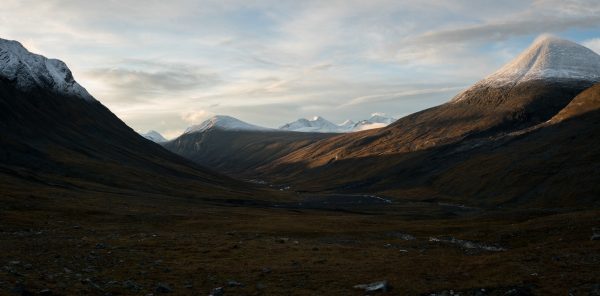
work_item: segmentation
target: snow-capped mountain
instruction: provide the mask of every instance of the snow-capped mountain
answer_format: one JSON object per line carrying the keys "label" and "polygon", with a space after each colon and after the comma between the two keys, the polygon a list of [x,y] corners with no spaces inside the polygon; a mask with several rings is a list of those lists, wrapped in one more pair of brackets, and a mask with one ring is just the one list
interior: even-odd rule
{"label": "snow-capped mountain", "polygon": [[167,139],[165,138],[159,133],[157,131],[151,130],[146,133],[140,134],[142,136],[147,139],[152,141],[156,143],[162,143],[167,141]]}
{"label": "snow-capped mountain", "polygon": [[352,131],[358,131],[371,129],[384,127],[394,122],[397,119],[386,117],[385,118],[384,114],[378,113],[373,113],[371,117],[370,118],[366,120],[362,120],[354,124]]}
{"label": "snow-capped mountain", "polygon": [[337,125],[327,120],[320,116],[316,116],[311,120],[301,118],[293,122],[284,125],[279,128],[281,130],[303,132],[312,132],[333,133],[340,132],[340,126]]}
{"label": "snow-capped mountain", "polygon": [[190,133],[201,132],[211,129],[231,130],[236,131],[271,131],[272,129],[267,128],[251,124],[245,122],[230,116],[222,115],[216,115],[205,121],[200,124],[196,125],[190,127],[185,130],[184,134]]}
{"label": "snow-capped mountain", "polygon": [[333,133],[345,133],[365,130],[384,127],[395,121],[395,119],[386,117],[379,113],[373,113],[371,117],[368,119],[355,122],[351,120],[347,120],[342,123],[337,125],[319,116],[317,116],[310,120],[302,118],[290,123],[284,125],[279,128],[281,130],[301,132],[310,132]]}
{"label": "snow-capped mountain", "polygon": [[58,94],[78,97],[90,101],[96,101],[84,88],[75,81],[71,72],[64,62],[57,59],[49,59],[43,56],[36,54],[30,52],[18,42],[4,39],[0,39],[0,76],[13,83],[19,90],[27,92],[35,89],[35,88],[51,90]]}
{"label": "snow-capped mountain", "polygon": [[353,130],[355,125],[355,122],[349,119],[338,125],[340,129],[344,131],[345,132],[349,132]]}
{"label": "snow-capped mountain", "polygon": [[[556,82],[587,81],[591,83],[600,81],[600,56],[593,51],[583,46],[573,42],[548,35],[542,35],[535,40],[529,47],[514,59],[492,74],[475,84],[471,89],[509,87],[528,82],[535,81]],[[463,92],[453,99],[455,103],[463,100],[467,97]]]}

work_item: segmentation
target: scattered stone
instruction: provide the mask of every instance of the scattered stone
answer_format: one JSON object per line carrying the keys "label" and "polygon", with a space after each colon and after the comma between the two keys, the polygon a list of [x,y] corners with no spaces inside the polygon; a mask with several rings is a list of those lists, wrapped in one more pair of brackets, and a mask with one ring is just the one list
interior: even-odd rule
{"label": "scattered stone", "polygon": [[374,283],[366,284],[355,285],[354,288],[363,290],[366,292],[386,292],[389,290],[389,286],[386,280],[383,281],[375,282]]}
{"label": "scattered stone", "polygon": [[39,295],[48,296],[53,295],[52,291],[49,289],[44,289],[40,291],[39,294]]}
{"label": "scattered stone", "polygon": [[600,240],[600,228],[592,228],[592,233],[591,240]]}
{"label": "scattered stone", "polygon": [[224,293],[224,288],[222,287],[218,287],[213,289],[212,289],[210,294],[208,295],[211,296],[222,296]]}
{"label": "scattered stone", "polygon": [[168,284],[164,283],[158,283],[155,289],[156,292],[159,293],[171,293],[172,291],[171,287]]}
{"label": "scattered stone", "polygon": [[276,241],[278,242],[284,244],[282,243],[287,243],[289,240],[289,238],[281,237],[283,238],[280,238]]}
{"label": "scattered stone", "polygon": [[430,237],[429,240],[431,242],[438,242],[445,243],[454,244],[466,249],[475,249],[495,252],[506,251],[506,249],[501,247],[495,246],[485,245],[480,243],[463,240],[458,239],[453,237],[440,237],[438,238],[434,237]]}
{"label": "scattered stone", "polygon": [[243,286],[243,284],[234,280],[228,280],[227,282],[227,286],[230,287],[238,287]]}
{"label": "scattered stone", "polygon": [[106,249],[107,247],[107,245],[103,243],[97,243],[95,246],[96,249]]}
{"label": "scattered stone", "polygon": [[270,268],[266,267],[264,268],[262,268],[261,273],[266,274],[272,273],[271,272],[272,270]]}

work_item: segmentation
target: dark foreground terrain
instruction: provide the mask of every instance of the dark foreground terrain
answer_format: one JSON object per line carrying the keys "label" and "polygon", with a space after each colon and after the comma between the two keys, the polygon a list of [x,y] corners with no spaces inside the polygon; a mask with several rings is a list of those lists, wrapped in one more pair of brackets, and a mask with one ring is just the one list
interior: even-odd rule
{"label": "dark foreground terrain", "polygon": [[[160,197],[153,198],[58,190],[39,197],[29,194],[5,194],[0,209],[0,294],[5,295],[174,295],[208,295],[214,288],[223,287],[224,295],[357,295],[370,294],[353,286],[387,280],[387,292],[374,292],[391,295],[538,295],[598,295],[600,288],[600,241],[592,239],[594,227],[600,227],[600,211],[580,209],[510,211],[501,209],[486,210],[430,201],[394,199],[390,202],[370,202],[368,197],[359,208],[350,203],[337,203],[338,197],[295,196],[297,207],[272,201],[242,205],[234,200],[214,202]],[[319,197],[326,206],[317,206]]]}

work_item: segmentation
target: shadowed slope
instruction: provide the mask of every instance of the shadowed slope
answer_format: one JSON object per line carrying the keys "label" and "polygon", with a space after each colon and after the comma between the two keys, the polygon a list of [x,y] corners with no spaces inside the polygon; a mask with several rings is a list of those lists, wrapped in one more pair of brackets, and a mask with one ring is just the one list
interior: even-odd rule
{"label": "shadowed slope", "polygon": [[212,128],[202,132],[186,133],[174,140],[163,144],[168,150],[183,156],[197,163],[215,170],[238,176],[249,177],[254,177],[256,173],[255,169],[291,152],[302,148],[319,140],[334,136],[334,134],[279,131],[275,130],[267,131],[253,131],[225,130],[217,128]]}
{"label": "shadowed slope", "polygon": [[103,190],[127,192],[164,194],[174,196],[193,196],[206,197],[235,195],[254,191],[248,185],[197,166],[137,134],[77,84],[64,63],[30,53],[17,42],[0,40],[0,181],[5,194],[18,191],[31,191],[33,186],[49,188],[65,188],[79,190]]}

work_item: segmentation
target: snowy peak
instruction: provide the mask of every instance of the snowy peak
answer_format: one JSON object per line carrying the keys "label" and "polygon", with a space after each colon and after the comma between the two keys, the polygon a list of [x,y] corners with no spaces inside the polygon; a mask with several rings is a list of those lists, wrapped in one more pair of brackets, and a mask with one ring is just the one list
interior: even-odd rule
{"label": "snowy peak", "polygon": [[6,40],[0,38],[0,77],[13,83],[20,89],[24,91],[29,91],[37,87],[50,90],[63,95],[74,96],[90,101],[96,101],[84,88],[75,81],[71,72],[64,62],[56,59],[50,59],[30,52],[17,41]]}
{"label": "snowy peak", "polygon": [[156,143],[168,142],[167,141],[167,139],[165,138],[159,133],[153,130],[152,130],[142,134],[140,135],[143,136],[143,137]]}
{"label": "snowy peak", "polygon": [[370,118],[366,120],[362,120],[356,123],[353,128],[353,131],[359,131],[372,129],[377,128],[381,128],[386,126],[394,122],[397,119],[386,117],[385,114],[379,113],[373,113]]}
{"label": "snowy peak", "polygon": [[281,130],[293,131],[304,132],[321,132],[326,133],[330,132],[332,133],[339,132],[339,126],[319,116],[315,116],[312,120],[301,118],[293,122],[284,125],[279,128]]}
{"label": "snowy peak", "polygon": [[395,119],[386,117],[384,114],[378,113],[373,113],[369,119],[360,121],[355,123],[351,120],[345,120],[342,124],[336,125],[320,116],[316,116],[311,120],[301,118],[293,122],[283,125],[278,129],[283,130],[301,132],[310,132],[333,133],[344,133],[384,127],[396,120]]}
{"label": "snowy peak", "polygon": [[222,115],[217,115],[201,123],[201,124],[192,126],[186,129],[185,134],[189,133],[202,132],[211,129],[216,129],[238,131],[271,131],[271,129],[266,128],[251,124],[245,122],[230,116]]}
{"label": "snowy peak", "polygon": [[549,35],[542,35],[535,40],[532,45],[513,60],[491,75],[486,78],[482,83],[497,85],[517,84],[518,83],[531,80],[545,80],[568,79],[590,81],[595,82],[600,80],[600,56],[591,50],[583,46],[573,42]]}

